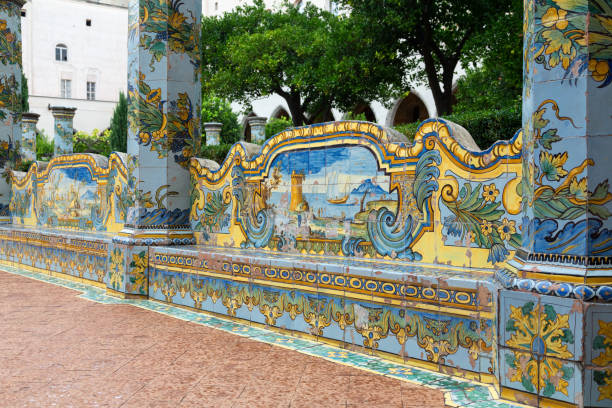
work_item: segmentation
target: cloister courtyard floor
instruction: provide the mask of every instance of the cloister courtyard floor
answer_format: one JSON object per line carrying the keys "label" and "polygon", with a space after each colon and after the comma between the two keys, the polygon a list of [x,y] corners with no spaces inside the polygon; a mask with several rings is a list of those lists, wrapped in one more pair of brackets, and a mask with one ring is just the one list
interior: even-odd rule
{"label": "cloister courtyard floor", "polygon": [[291,337],[227,320],[146,300],[121,300],[107,296],[103,290],[76,282],[5,267],[0,272],[0,407],[289,407],[508,407],[512,405],[497,400],[490,392],[491,387],[405,366],[307,340]]}

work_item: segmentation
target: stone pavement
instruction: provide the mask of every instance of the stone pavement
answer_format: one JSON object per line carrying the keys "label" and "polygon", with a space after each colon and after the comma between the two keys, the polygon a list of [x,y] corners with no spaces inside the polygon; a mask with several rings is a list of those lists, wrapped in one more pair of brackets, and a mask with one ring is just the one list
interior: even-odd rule
{"label": "stone pavement", "polygon": [[369,372],[188,321],[182,320],[129,304],[105,304],[85,299],[75,290],[0,271],[0,407],[254,407],[443,407],[445,399],[442,391]]}

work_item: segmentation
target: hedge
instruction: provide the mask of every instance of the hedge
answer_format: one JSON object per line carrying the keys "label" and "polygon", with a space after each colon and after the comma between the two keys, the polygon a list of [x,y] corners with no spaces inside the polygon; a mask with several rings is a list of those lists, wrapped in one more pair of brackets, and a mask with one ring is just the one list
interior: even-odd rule
{"label": "hedge", "polygon": [[201,146],[201,152],[200,157],[212,160],[220,164],[222,164],[230,150],[233,144],[222,144],[218,145],[212,145],[214,146],[206,145]]}
{"label": "hedge", "polygon": [[[456,123],[467,129],[481,149],[485,150],[498,140],[506,140],[511,139],[514,135],[522,126],[521,111],[516,108],[510,108],[502,110],[486,110],[474,112],[467,112],[448,115],[443,118]],[[404,134],[412,141],[420,123],[411,123],[396,126],[393,128]]]}

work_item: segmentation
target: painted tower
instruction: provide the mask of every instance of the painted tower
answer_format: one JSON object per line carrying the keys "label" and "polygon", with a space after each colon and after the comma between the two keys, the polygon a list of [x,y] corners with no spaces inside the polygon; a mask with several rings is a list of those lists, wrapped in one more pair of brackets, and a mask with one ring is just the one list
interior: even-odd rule
{"label": "painted tower", "polygon": [[303,196],[303,182],[305,178],[304,174],[293,171],[291,175],[291,188],[290,211],[299,212],[304,211],[308,209],[308,205]]}

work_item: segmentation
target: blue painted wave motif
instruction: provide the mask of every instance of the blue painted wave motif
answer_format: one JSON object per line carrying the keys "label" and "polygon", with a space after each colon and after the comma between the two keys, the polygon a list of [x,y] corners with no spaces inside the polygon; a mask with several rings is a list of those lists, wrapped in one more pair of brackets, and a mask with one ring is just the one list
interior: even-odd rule
{"label": "blue painted wave motif", "polygon": [[[598,219],[590,219],[577,222],[569,222],[559,230],[558,221],[551,219],[541,220],[536,218],[530,226],[534,235],[534,251],[537,253],[552,253],[581,256],[588,252],[592,256],[605,256],[612,255],[612,231],[602,228],[603,222]],[[590,245],[587,249],[587,241]]]}
{"label": "blue painted wave motif", "polygon": [[[379,254],[396,258],[412,260],[422,260],[422,255],[414,251],[410,248],[423,223],[411,214],[401,214],[402,209],[398,209],[396,214],[385,207],[370,212],[370,218],[376,221],[367,225],[368,235],[374,247]],[[416,166],[412,197],[420,214],[424,213],[426,200],[430,198],[433,192],[438,190],[438,184],[437,179],[441,173],[434,164],[441,165],[441,158],[438,151],[427,151],[420,158]]]}
{"label": "blue painted wave motif", "polygon": [[236,219],[242,226],[248,239],[240,245],[246,248],[252,245],[256,248],[261,248],[267,246],[274,233],[274,225],[272,213],[269,208],[263,208],[257,211],[253,208],[254,192],[248,190],[242,169],[235,166],[232,170],[232,193],[238,202]]}
{"label": "blue painted wave motif", "polygon": [[139,217],[138,225],[152,225],[156,226],[160,225],[173,226],[183,226],[189,224],[189,209],[175,209],[171,211],[164,208],[160,209],[150,210],[145,210]]}

